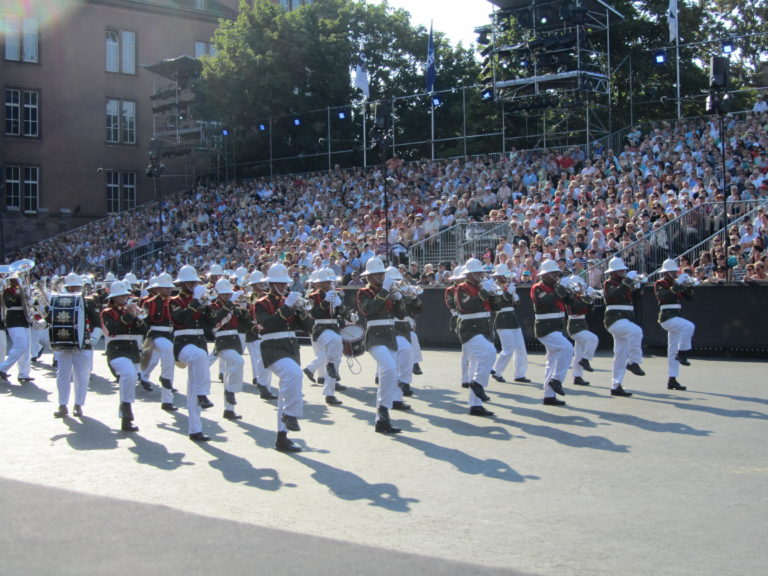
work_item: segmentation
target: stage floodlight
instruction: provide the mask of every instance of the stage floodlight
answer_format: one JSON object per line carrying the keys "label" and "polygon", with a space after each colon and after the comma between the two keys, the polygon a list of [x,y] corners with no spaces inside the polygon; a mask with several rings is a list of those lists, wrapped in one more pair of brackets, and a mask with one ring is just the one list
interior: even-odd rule
{"label": "stage floodlight", "polygon": [[660,50],[654,53],[654,63],[657,65],[661,65],[665,64],[667,59],[667,55],[665,50]]}
{"label": "stage floodlight", "polygon": [[727,55],[732,54],[735,50],[735,42],[731,39],[727,39],[722,42],[722,54]]}

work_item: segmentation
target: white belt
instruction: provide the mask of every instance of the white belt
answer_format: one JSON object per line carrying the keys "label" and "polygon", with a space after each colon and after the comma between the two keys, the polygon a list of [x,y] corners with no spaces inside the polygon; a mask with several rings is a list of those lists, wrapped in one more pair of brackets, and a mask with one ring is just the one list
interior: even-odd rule
{"label": "white belt", "polygon": [[144,337],[138,333],[134,335],[122,335],[110,336],[110,340],[124,340],[141,342]]}
{"label": "white belt", "polygon": [[174,336],[203,336],[205,332],[201,329],[183,329],[174,331]]}
{"label": "white belt", "polygon": [[609,305],[604,309],[607,311],[617,310],[618,311],[634,311],[634,307],[630,305]]}
{"label": "white belt", "polygon": [[158,325],[154,326],[150,326],[150,331],[165,332],[172,332],[172,327],[168,326],[161,325]]}
{"label": "white belt", "polygon": [[480,313],[464,314],[460,314],[460,319],[464,320],[469,319],[490,318],[490,312],[478,312]]}
{"label": "white belt", "polygon": [[394,326],[394,319],[383,319],[379,320],[372,320],[367,322],[367,326],[369,327],[380,326]]}
{"label": "white belt", "polygon": [[264,340],[282,339],[289,338],[295,338],[295,332],[291,331],[283,331],[279,332],[264,334],[261,335],[261,339]]}
{"label": "white belt", "polygon": [[558,313],[536,314],[535,313],[534,317],[536,321],[541,320],[559,319],[564,317],[564,312],[556,312]]}
{"label": "white belt", "polygon": [[11,307],[7,307],[6,310],[9,311],[17,311],[24,310],[24,307],[18,306],[15,306]]}
{"label": "white belt", "polygon": [[330,325],[335,325],[339,324],[337,319],[318,319],[313,323],[317,324]]}
{"label": "white belt", "polygon": [[[404,321],[410,322],[414,319],[413,318],[409,316],[406,316],[401,320]],[[398,320],[400,320],[399,318]]]}
{"label": "white belt", "polygon": [[503,307],[497,311],[497,313],[506,312],[513,312],[515,311],[514,307]]}
{"label": "white belt", "polygon": [[216,338],[221,337],[229,336],[238,335],[238,331],[236,330],[221,330],[223,331],[214,332],[214,335]]}
{"label": "white belt", "polygon": [[567,318],[575,320],[581,319],[585,319],[585,315],[581,314],[583,315],[571,315]]}
{"label": "white belt", "polygon": [[454,311],[456,310],[451,310],[450,312],[453,317],[454,317],[458,316],[458,312]]}
{"label": "white belt", "polygon": [[673,309],[681,309],[681,304],[665,304],[660,306],[661,311],[662,310]]}

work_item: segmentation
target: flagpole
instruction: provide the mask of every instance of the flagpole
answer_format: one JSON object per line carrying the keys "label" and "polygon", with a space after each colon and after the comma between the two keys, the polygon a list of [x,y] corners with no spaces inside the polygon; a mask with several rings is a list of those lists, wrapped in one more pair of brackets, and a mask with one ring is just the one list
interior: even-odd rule
{"label": "flagpole", "polygon": [[431,160],[434,161],[435,159],[435,110],[434,99],[433,95],[430,95],[431,113]]}
{"label": "flagpole", "polygon": [[367,169],[367,147],[366,124],[366,113],[367,105],[365,99],[362,104],[362,109],[363,113],[362,116],[362,131],[363,153],[363,167]]}
{"label": "flagpole", "polygon": [[675,40],[676,52],[676,90],[677,112],[677,121],[681,120],[682,116],[681,84],[680,73],[679,29],[679,26],[678,29]]}

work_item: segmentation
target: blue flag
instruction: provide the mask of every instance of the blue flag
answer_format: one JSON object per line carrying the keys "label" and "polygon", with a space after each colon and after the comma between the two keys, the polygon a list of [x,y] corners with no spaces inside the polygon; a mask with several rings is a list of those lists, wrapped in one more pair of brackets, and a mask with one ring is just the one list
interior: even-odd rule
{"label": "blue flag", "polygon": [[430,26],[430,31],[428,43],[427,60],[426,90],[429,93],[434,92],[434,87],[436,75],[435,60],[435,55],[433,39],[432,24]]}

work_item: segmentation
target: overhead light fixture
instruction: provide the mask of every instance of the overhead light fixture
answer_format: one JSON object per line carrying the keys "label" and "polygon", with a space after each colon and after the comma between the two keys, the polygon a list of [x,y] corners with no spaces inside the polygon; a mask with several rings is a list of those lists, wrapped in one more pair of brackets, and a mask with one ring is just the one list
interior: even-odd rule
{"label": "overhead light fixture", "polygon": [[441,98],[438,96],[433,96],[432,100],[432,104],[434,107],[438,107],[441,106],[442,102]]}
{"label": "overhead light fixture", "polygon": [[341,121],[342,120],[346,119],[346,112],[342,110],[338,112],[338,117]]}
{"label": "overhead light fixture", "polygon": [[657,65],[662,65],[666,63],[667,57],[666,50],[660,50],[654,53],[654,63]]}
{"label": "overhead light fixture", "polygon": [[489,88],[485,88],[481,93],[480,96],[481,101],[485,102],[492,101],[494,98],[494,91],[492,87],[487,87]]}
{"label": "overhead light fixture", "polygon": [[266,129],[267,129],[265,124],[261,123],[260,125],[259,123],[259,130],[262,131],[266,131]]}
{"label": "overhead light fixture", "polygon": [[301,125],[301,121],[300,118],[297,117],[293,119],[293,125],[295,126],[299,126]]}
{"label": "overhead light fixture", "polygon": [[731,39],[727,39],[722,42],[722,54],[726,55],[730,55],[735,51],[736,47],[734,41]]}

